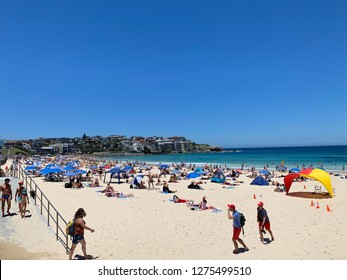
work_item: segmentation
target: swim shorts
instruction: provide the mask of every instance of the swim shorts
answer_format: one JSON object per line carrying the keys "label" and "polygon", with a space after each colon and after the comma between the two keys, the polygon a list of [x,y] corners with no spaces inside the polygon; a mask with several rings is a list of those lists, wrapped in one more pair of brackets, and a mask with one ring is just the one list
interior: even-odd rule
{"label": "swim shorts", "polygon": [[[270,222],[264,224],[264,230],[265,228],[268,232],[270,229]],[[259,229],[260,228],[262,224],[260,221],[258,225],[259,225]]]}
{"label": "swim shorts", "polygon": [[84,235],[76,234],[73,235],[72,243],[77,244],[82,240],[84,239]]}
{"label": "swim shorts", "polygon": [[241,232],[241,228],[233,228],[233,237],[232,238],[233,240],[237,240],[239,237]]}
{"label": "swim shorts", "polygon": [[2,199],[3,197],[6,201],[10,196],[8,195],[2,195]]}

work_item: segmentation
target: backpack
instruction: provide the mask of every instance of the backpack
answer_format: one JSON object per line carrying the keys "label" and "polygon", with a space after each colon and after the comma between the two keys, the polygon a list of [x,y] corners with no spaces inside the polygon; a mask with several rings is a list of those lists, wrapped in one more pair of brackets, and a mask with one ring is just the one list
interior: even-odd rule
{"label": "backpack", "polygon": [[70,236],[73,236],[75,231],[75,220],[71,220],[66,226],[66,234]]}
{"label": "backpack", "polygon": [[244,234],[244,227],[243,229],[244,225],[245,227],[246,219],[243,213],[239,213],[240,215],[240,222],[242,230],[243,236]]}

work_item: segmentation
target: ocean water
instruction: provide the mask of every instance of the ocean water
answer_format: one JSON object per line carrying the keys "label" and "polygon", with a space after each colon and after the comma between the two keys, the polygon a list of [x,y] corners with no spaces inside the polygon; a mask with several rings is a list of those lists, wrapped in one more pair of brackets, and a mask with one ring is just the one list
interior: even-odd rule
{"label": "ocean water", "polygon": [[214,153],[200,153],[178,154],[156,155],[121,155],[123,156],[108,155],[101,157],[102,159],[116,161],[127,162],[125,161],[134,162],[159,163],[180,163],[182,162],[199,166],[206,164],[219,165],[235,168],[240,168],[243,163],[245,168],[252,167],[259,169],[266,166],[270,169],[274,169],[281,164],[289,168],[298,167],[322,167],[327,170],[332,171],[342,171],[343,166],[347,166],[347,145],[345,146],[318,146],[296,147],[253,148],[226,149],[222,152]]}

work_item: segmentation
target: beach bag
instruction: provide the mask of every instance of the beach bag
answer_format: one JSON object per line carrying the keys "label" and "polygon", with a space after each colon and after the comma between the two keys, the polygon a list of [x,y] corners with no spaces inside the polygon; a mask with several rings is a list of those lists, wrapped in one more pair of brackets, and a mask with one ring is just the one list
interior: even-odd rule
{"label": "beach bag", "polygon": [[72,220],[66,225],[66,234],[69,236],[73,236],[75,231],[75,222],[76,221]]}
{"label": "beach bag", "polygon": [[244,228],[246,221],[246,219],[243,213],[239,213],[240,215],[240,222],[242,230],[243,236],[244,234]]}

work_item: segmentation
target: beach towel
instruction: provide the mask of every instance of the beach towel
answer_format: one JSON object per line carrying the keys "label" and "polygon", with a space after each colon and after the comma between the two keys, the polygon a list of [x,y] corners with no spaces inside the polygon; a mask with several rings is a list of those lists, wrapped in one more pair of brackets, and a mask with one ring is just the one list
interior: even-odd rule
{"label": "beach towel", "polygon": [[217,213],[224,212],[222,210],[218,209],[214,209],[210,211],[212,212],[210,213]]}
{"label": "beach towel", "polygon": [[228,189],[234,189],[236,187],[230,186],[223,186],[223,188]]}

